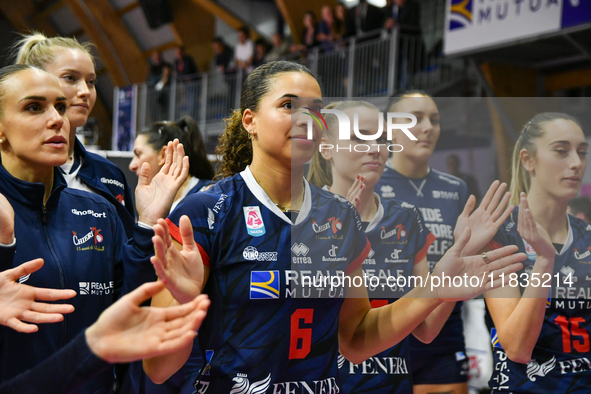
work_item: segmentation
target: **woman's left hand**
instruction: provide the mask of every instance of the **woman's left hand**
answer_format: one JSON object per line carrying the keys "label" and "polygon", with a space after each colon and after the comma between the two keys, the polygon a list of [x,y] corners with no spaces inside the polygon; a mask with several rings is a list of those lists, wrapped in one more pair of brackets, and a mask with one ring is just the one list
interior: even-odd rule
{"label": "woman's left hand", "polygon": [[176,194],[187,178],[189,171],[189,160],[184,151],[183,146],[176,138],[173,142],[169,142],[166,148],[165,155],[165,163],[158,173],[153,177],[152,181],[148,183],[150,168],[149,163],[144,163],[141,168],[135,193],[136,208],[137,208],[140,221],[149,225],[155,225],[158,219],[166,217],[169,213]]}
{"label": "woman's left hand", "polygon": [[435,267],[431,280],[428,284],[435,295],[443,301],[458,301],[470,299],[486,291],[508,285],[510,274],[516,272],[522,268],[521,262],[527,258],[524,253],[515,253],[519,248],[514,245],[507,246],[486,253],[487,263],[483,255],[462,257],[462,252],[470,240],[471,231],[467,227],[451,249],[449,249]]}

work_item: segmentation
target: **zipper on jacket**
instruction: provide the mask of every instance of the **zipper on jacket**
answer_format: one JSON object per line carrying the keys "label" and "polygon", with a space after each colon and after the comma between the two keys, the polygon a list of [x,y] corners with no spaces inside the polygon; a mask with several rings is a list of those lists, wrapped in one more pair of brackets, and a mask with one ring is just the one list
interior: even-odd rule
{"label": "zipper on jacket", "polygon": [[[43,205],[42,210],[42,227],[44,235],[50,251],[56,263],[58,269],[60,281],[60,285],[61,289],[66,289],[65,284],[65,280],[62,266],[58,257],[54,250],[52,243],[48,234],[46,223],[47,223],[47,209],[45,205]],[[61,322],[62,326],[62,337],[60,342],[62,347],[67,343],[67,328],[66,324],[67,320],[67,316],[64,316],[64,320]]]}

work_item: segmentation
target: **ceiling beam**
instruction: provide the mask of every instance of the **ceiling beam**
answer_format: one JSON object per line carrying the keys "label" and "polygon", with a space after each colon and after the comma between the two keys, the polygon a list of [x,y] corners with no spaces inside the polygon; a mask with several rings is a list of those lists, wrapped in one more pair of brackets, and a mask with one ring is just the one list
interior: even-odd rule
{"label": "ceiling beam", "polygon": [[[41,18],[37,19],[30,16],[38,13],[38,9],[31,0],[21,0],[17,1],[0,1],[0,10],[6,17],[11,24],[20,32],[25,34],[33,30],[39,30],[49,37],[59,35],[56,29],[48,18]],[[104,147],[109,146],[110,142],[112,116],[107,109],[105,104],[102,98],[98,97],[91,115],[97,119],[105,127],[105,133],[104,137],[106,144],[101,145]],[[96,73],[103,73],[103,70],[100,70]]]}
{"label": "ceiling beam", "polygon": [[39,23],[48,18],[54,13],[67,5],[61,0],[57,1],[57,2],[50,6],[35,14],[32,18],[33,23]]}
{"label": "ceiling beam", "polygon": [[110,4],[108,0],[96,0],[85,2],[81,0],[64,0],[72,12],[78,19],[84,31],[95,45],[116,86],[122,86],[145,81],[148,70],[148,65],[143,56],[142,52],[117,13]]}
{"label": "ceiling beam", "polygon": [[121,9],[117,10],[117,14],[120,16],[122,16],[126,13],[135,9],[140,6],[139,2],[136,1],[136,2],[131,3],[126,6],[122,7]]}
{"label": "ceiling beam", "polygon": [[[175,41],[184,46],[188,54],[192,56],[201,72],[208,70],[213,54],[211,42],[215,36],[215,32],[216,20],[213,14],[193,0],[171,0],[170,5],[173,18],[173,23],[170,25],[175,37]],[[178,46],[171,43],[167,43],[162,50],[166,50]]]}
{"label": "ceiling beam", "polygon": [[218,18],[236,30],[243,26],[247,26],[251,31],[252,35],[251,39],[256,40],[262,35],[257,31],[255,27],[251,25],[244,20],[230,12],[226,8],[211,0],[191,0],[205,10]]}
{"label": "ceiling beam", "polygon": [[34,30],[39,30],[44,32],[49,35],[54,35],[58,33],[49,20],[44,20],[34,21],[32,16],[38,13],[38,9],[32,0],[21,0],[19,1],[0,1],[0,10],[10,22],[19,32],[24,33]]}
{"label": "ceiling beam", "polygon": [[591,85],[591,67],[586,69],[578,70],[549,74],[545,75],[545,87],[546,91],[551,92],[561,90],[573,89]]}

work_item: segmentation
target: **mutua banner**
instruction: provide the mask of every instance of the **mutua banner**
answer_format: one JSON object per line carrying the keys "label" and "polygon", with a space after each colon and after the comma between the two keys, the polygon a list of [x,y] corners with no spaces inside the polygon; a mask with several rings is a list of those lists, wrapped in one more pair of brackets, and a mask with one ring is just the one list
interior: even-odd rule
{"label": "mutua banner", "polygon": [[491,47],[510,43],[520,39],[525,39],[548,33],[556,32],[561,29],[591,21],[591,8],[588,1],[582,0],[447,0],[445,32],[445,54],[447,55],[477,51]]}

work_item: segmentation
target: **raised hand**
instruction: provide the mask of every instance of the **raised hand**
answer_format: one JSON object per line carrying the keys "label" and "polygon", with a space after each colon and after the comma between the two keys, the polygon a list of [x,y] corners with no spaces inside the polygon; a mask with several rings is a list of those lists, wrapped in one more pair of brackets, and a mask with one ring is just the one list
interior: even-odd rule
{"label": "raised hand", "polygon": [[177,301],[182,304],[189,302],[195,297],[200,294],[204,280],[204,266],[200,252],[194,239],[192,226],[189,217],[185,215],[180,218],[179,228],[183,243],[182,250],[178,250],[177,245],[172,241],[166,221],[162,219],[158,219],[158,224],[154,226],[155,235],[153,241],[155,251],[155,255],[151,257],[151,261],[160,280],[164,282],[166,287]]}
{"label": "raised hand", "polygon": [[517,231],[524,240],[531,246],[532,246],[538,256],[553,257],[556,253],[554,247],[546,230],[540,225],[534,219],[528,204],[527,198],[525,193],[521,193],[519,210]]}
{"label": "raised hand", "polygon": [[[526,255],[522,253],[512,254],[519,249],[514,245],[507,246],[486,253],[488,264],[483,256],[475,256],[461,257],[462,251],[470,240],[470,229],[466,228],[463,233],[456,241],[453,247],[449,249],[436,266],[430,282],[435,296],[444,301],[458,301],[470,299],[486,291],[500,287],[508,283],[510,274],[516,272],[522,268],[521,261],[526,260]],[[458,278],[454,283],[454,277],[461,277],[461,283]]]}
{"label": "raised hand", "polygon": [[166,217],[168,215],[176,194],[187,178],[189,171],[189,159],[185,155],[183,145],[179,143],[177,138],[173,142],[169,142],[166,148],[165,155],[165,163],[158,173],[153,177],[152,181],[148,183],[150,164],[144,163],[141,168],[135,193],[136,208],[137,208],[140,221],[149,225],[154,225],[158,219]]}
{"label": "raised hand", "polygon": [[85,333],[88,346],[95,355],[110,363],[124,363],[157,356],[176,351],[188,345],[196,335],[196,330],[200,327],[210,303],[206,295],[202,295],[183,305],[166,308],[148,307],[140,307],[141,303],[160,292],[164,287],[163,282],[154,282],[145,284],[122,298],[102,313],[99,318]]}
{"label": "raised hand", "polygon": [[[30,274],[40,269],[43,265],[43,259],[36,259],[22,264],[18,267],[0,272],[0,323],[17,331],[25,333],[32,333],[38,330],[37,324],[58,322],[64,319],[62,314],[73,312],[74,306],[66,304],[47,304],[39,301],[52,301],[68,299],[76,295],[75,290],[62,290],[38,288],[18,283],[19,278]],[[24,322],[35,323],[28,324]]]}
{"label": "raised hand", "polygon": [[14,217],[15,219],[14,211],[11,205],[4,195],[0,194],[0,243],[7,245],[12,243],[14,239]]}
{"label": "raised hand", "polygon": [[349,202],[351,202],[354,207],[359,211],[360,205],[361,197],[366,189],[365,183],[365,179],[361,175],[357,175],[356,179],[351,187],[348,191],[346,197]]}
{"label": "raised hand", "polygon": [[501,183],[496,179],[489,188],[478,208],[473,212],[476,200],[472,194],[466,204],[463,211],[458,218],[454,231],[454,236],[457,240],[467,226],[471,229],[471,235],[470,240],[464,249],[462,256],[475,254],[482,250],[493,237],[504,222],[514,209],[513,205],[507,206],[511,194],[508,192],[504,193],[507,187],[506,183]]}

